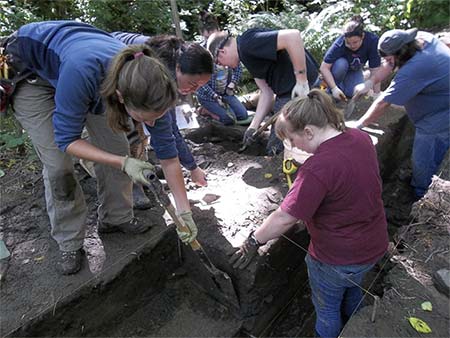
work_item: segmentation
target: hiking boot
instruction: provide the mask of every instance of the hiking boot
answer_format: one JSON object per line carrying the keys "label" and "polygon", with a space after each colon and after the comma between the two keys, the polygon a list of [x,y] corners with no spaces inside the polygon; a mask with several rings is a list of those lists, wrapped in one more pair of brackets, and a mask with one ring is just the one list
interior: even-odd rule
{"label": "hiking boot", "polygon": [[145,210],[151,208],[151,204],[150,200],[146,195],[144,191],[142,186],[138,184],[133,184],[133,208],[136,209],[141,210]]}
{"label": "hiking boot", "polygon": [[151,225],[149,224],[145,224],[137,218],[135,217],[130,220],[130,221],[115,225],[98,220],[98,232],[103,233],[122,232],[128,234],[139,234],[145,232],[150,229]]}
{"label": "hiking boot", "polygon": [[75,274],[80,270],[81,266],[82,254],[83,254],[82,249],[71,251],[60,251],[60,256],[59,260],[57,264],[57,269],[60,274],[65,275]]}

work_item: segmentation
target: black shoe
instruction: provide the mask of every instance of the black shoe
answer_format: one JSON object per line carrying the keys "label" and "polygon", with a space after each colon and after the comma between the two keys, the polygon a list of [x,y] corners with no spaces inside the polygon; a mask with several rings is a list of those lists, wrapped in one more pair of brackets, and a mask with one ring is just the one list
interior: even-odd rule
{"label": "black shoe", "polygon": [[68,275],[76,273],[80,270],[81,266],[82,255],[83,255],[82,249],[71,251],[60,251],[60,256],[59,260],[57,264],[57,269],[60,274],[64,275]]}
{"label": "black shoe", "polygon": [[98,223],[98,233],[102,233],[121,232],[129,234],[138,234],[143,233],[150,229],[151,225],[142,223],[138,218],[134,217],[130,221],[115,225],[103,222],[99,220]]}
{"label": "black shoe", "polygon": [[145,210],[151,208],[151,202],[149,198],[146,195],[144,191],[142,186],[137,184],[133,184],[133,208],[136,209],[141,210]]}

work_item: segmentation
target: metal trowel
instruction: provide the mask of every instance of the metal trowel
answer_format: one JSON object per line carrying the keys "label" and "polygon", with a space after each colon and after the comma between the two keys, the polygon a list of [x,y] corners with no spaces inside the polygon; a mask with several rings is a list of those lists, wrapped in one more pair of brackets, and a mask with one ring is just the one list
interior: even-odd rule
{"label": "metal trowel", "polygon": [[[239,300],[235,289],[234,288],[233,283],[229,275],[223,271],[218,269],[212,262],[201,244],[197,240],[193,240],[189,245],[197,255],[203,265],[209,273],[215,286],[221,294],[221,299],[225,301],[226,305],[232,305],[236,310],[240,308]],[[144,175],[150,183],[148,186],[155,197],[165,209],[171,217],[177,228],[185,232],[189,231],[181,218],[177,214],[175,209],[170,200],[170,199],[164,190],[161,183],[154,172],[149,170],[145,170]]]}
{"label": "metal trowel", "polygon": [[357,98],[353,97],[348,102],[346,107],[344,111],[344,116],[346,120],[350,120],[349,119],[353,113],[356,105],[356,102]]}

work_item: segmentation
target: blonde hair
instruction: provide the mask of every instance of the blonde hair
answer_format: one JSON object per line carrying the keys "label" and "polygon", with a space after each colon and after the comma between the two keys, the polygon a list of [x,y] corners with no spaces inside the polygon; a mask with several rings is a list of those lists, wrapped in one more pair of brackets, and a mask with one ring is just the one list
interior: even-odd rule
{"label": "blonde hair", "polygon": [[313,125],[320,128],[330,125],[337,130],[341,131],[345,131],[345,125],[343,112],[341,110],[337,109],[330,97],[319,89],[312,89],[309,93],[307,97],[294,99],[285,104],[280,113],[280,115],[277,119],[275,126],[276,135],[282,140],[287,138],[287,133],[303,131],[306,125]]}
{"label": "blonde hair", "polygon": [[[112,60],[102,85],[101,93],[105,107],[107,116],[108,124],[114,131],[129,131],[129,116],[125,108],[125,105],[131,109],[139,111],[159,113],[165,111],[174,106],[177,96],[176,86],[167,68],[159,61],[154,53],[147,45],[130,45],[119,52]],[[116,91],[119,91],[123,98],[124,103],[120,102]]]}

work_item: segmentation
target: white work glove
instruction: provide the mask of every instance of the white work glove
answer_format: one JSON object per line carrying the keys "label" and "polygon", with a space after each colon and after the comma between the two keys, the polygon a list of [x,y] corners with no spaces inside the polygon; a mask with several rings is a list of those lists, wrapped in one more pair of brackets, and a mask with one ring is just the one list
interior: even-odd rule
{"label": "white work glove", "polygon": [[230,82],[226,88],[225,91],[226,95],[230,96],[234,95],[235,85],[235,83],[234,82]]}
{"label": "white work glove", "polygon": [[349,121],[345,121],[345,126],[348,128],[362,129],[363,127],[363,125],[357,120],[353,120]]}
{"label": "white work glove", "polygon": [[308,94],[310,90],[309,87],[308,82],[296,82],[296,84],[292,90],[291,94],[291,98],[293,98],[297,96],[300,98],[305,98]]}
{"label": "white work glove", "polygon": [[225,107],[225,105],[221,96],[216,94],[215,94],[214,98],[218,103],[221,107]]}
{"label": "white work glove", "polygon": [[345,95],[342,91],[338,86],[335,86],[335,87],[331,89],[332,95],[335,99],[339,100],[343,100],[345,101],[347,100]]}
{"label": "white work glove", "polygon": [[372,92],[372,94],[370,95],[375,101],[381,94],[381,92],[375,93],[376,92]]}
{"label": "white work glove", "polygon": [[356,99],[357,98],[368,93],[372,88],[373,90],[373,83],[371,80],[367,80],[363,83],[359,84],[355,86],[353,95]]}

